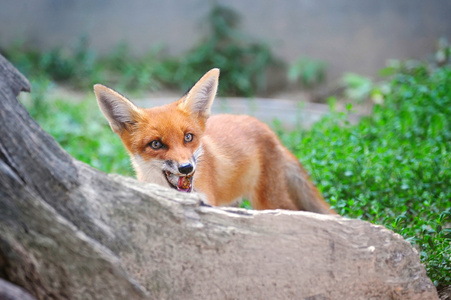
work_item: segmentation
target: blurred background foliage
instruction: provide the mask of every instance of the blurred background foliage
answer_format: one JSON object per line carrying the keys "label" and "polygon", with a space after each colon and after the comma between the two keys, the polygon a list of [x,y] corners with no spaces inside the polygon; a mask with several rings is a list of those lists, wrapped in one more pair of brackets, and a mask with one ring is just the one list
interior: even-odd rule
{"label": "blurred background foliage", "polygon": [[89,49],[89,43],[86,37],[82,37],[76,47],[72,50],[57,48],[47,53],[43,53],[28,49],[21,42],[0,52],[13,63],[19,70],[32,79],[36,77],[42,78],[46,76],[53,81],[67,84],[78,89],[91,89],[93,84],[101,82],[116,87],[120,90],[133,92],[159,89],[164,88],[176,88],[183,92],[190,88],[194,81],[199,78],[208,70],[215,67],[221,69],[221,86],[219,93],[223,95],[234,96],[252,96],[266,89],[266,73],[269,67],[283,66],[282,62],[274,58],[268,45],[260,41],[256,41],[242,33],[239,29],[240,16],[234,11],[226,7],[215,5],[208,15],[207,22],[209,28],[208,35],[192,49],[180,57],[166,57],[163,53],[165,48],[160,45],[150,50],[147,55],[135,57],[130,54],[126,44],[119,44],[110,54],[100,57],[93,51]]}

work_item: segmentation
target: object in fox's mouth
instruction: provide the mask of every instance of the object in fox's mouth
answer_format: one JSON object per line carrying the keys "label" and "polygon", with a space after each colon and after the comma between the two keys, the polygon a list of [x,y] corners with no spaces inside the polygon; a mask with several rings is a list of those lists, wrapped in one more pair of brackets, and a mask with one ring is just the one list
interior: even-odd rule
{"label": "object in fox's mouth", "polygon": [[180,188],[185,189],[189,189],[191,185],[191,181],[190,178],[191,178],[193,174],[189,175],[186,176],[182,177],[181,176],[182,183],[181,181],[181,185],[179,185]]}

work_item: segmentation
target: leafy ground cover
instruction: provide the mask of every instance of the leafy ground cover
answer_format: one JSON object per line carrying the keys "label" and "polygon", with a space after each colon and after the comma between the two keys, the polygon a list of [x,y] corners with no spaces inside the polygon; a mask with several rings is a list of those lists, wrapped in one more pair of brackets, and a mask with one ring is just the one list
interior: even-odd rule
{"label": "leafy ground cover", "polygon": [[21,94],[21,100],[31,115],[41,126],[45,130],[53,136],[60,145],[74,157],[96,168],[108,173],[115,173],[132,176],[133,172],[128,156],[120,140],[111,130],[97,106],[93,92],[90,97],[80,101],[58,97],[54,98],[46,97],[53,85],[47,80],[32,80],[32,94]]}
{"label": "leafy ground cover", "polygon": [[419,64],[411,68],[406,68],[397,71],[389,85],[389,90],[384,96],[384,104],[375,106],[373,115],[360,121],[358,125],[348,125],[346,113],[333,112],[333,100],[331,105],[332,114],[318,123],[310,130],[297,130],[290,133],[278,131],[283,141],[300,159],[312,175],[327,201],[342,215],[352,218],[364,219],[387,227],[400,234],[418,249],[430,277],[437,286],[451,284],[451,72],[450,66],[431,70],[424,64]]}

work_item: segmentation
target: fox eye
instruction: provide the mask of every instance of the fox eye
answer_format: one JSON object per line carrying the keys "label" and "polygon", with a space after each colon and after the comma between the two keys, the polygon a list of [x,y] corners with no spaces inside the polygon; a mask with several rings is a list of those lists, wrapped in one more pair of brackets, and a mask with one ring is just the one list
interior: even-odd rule
{"label": "fox eye", "polygon": [[191,142],[193,139],[193,134],[189,133],[187,133],[184,138],[184,141],[187,143]]}
{"label": "fox eye", "polygon": [[157,150],[163,147],[163,143],[162,145],[161,141],[157,140],[152,140],[154,141],[150,142],[150,144],[149,144],[152,149]]}

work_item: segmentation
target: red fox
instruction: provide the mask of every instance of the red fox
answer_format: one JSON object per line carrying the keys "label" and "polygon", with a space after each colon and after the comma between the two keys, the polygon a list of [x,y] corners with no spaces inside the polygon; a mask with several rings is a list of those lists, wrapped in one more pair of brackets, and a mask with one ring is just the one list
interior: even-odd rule
{"label": "red fox", "polygon": [[210,205],[229,205],[244,197],[249,199],[253,209],[279,209],[302,210],[320,213],[334,213],[322,197],[295,156],[283,146],[274,132],[265,124],[250,116],[238,115],[215,115],[210,117],[210,111],[217,91],[219,76],[219,69],[213,69],[208,72],[178,101],[163,106],[147,109],[139,108],[120,94],[100,84],[94,86],[98,104],[114,132],[119,135],[131,158],[138,180],[170,187],[182,192],[199,192],[203,194]]}

